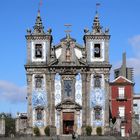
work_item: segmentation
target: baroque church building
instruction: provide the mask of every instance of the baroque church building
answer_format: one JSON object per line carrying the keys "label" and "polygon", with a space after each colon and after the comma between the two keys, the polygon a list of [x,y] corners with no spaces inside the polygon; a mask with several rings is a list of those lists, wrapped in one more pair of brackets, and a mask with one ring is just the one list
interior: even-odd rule
{"label": "baroque church building", "polygon": [[109,60],[109,43],[110,37],[108,29],[103,30],[100,24],[98,13],[95,15],[91,32],[87,29],[84,30],[84,35],[83,37],[84,45],[79,45],[74,38],[71,37],[69,33],[66,33],[66,37],[62,38],[58,44],[54,45],[52,44],[53,40],[53,36],[51,34],[52,30],[48,28],[47,32],[44,31],[44,27],[41,18],[39,11],[32,31],[28,29],[26,37],[27,43],[27,61],[25,66],[27,79],[27,99],[28,103],[27,120],[27,127],[32,128],[36,126],[39,127],[42,132],[46,126],[51,126],[51,130],[58,135],[66,134],[70,134],[73,130],[80,134],[85,134],[85,127],[90,125],[93,129],[92,134],[96,134],[96,127],[102,127],[103,133],[107,133],[109,126],[109,80],[110,70],[111,66]]}

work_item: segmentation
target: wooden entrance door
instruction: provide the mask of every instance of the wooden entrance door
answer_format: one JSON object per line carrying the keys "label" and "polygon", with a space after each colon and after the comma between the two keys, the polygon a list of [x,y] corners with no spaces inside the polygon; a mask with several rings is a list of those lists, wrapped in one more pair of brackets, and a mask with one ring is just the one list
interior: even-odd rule
{"label": "wooden entrance door", "polygon": [[68,113],[63,113],[63,133],[66,134],[72,134],[73,130],[74,122],[74,113],[72,112],[73,113],[69,112],[66,112]]}

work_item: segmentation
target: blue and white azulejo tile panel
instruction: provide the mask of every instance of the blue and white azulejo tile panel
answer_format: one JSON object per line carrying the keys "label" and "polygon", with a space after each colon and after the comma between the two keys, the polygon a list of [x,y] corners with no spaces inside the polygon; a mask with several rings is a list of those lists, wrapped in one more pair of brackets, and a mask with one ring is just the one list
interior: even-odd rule
{"label": "blue and white azulejo tile panel", "polygon": [[57,73],[55,76],[55,105],[59,104],[61,101],[61,76]]}
{"label": "blue and white azulejo tile panel", "polygon": [[75,101],[81,105],[82,105],[82,82],[81,75],[79,72],[78,75],[76,77],[75,90]]}

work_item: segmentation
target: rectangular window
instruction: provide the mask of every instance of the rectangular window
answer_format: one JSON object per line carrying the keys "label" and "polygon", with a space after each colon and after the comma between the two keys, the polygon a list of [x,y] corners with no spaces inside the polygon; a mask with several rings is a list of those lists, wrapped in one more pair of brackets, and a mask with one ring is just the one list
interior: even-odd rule
{"label": "rectangular window", "polygon": [[101,120],[101,111],[102,111],[101,107],[97,106],[94,108],[95,116],[95,120]]}
{"label": "rectangular window", "polygon": [[118,88],[119,92],[118,90],[119,98],[120,99],[124,99],[125,95],[124,94],[124,87],[120,87]]}
{"label": "rectangular window", "polygon": [[135,114],[135,119],[138,120],[139,120],[139,114]]}
{"label": "rectangular window", "polygon": [[124,107],[119,107],[119,115],[120,117],[124,117],[125,115],[125,107],[123,106]]}
{"label": "rectangular window", "polygon": [[133,104],[134,107],[138,107],[137,106],[136,102],[135,104]]}
{"label": "rectangular window", "polygon": [[97,88],[101,88],[101,76],[97,75],[95,76],[94,77],[94,87]]}
{"label": "rectangular window", "polygon": [[119,77],[120,76],[120,72],[121,71],[117,70],[115,72],[115,79]]}
{"label": "rectangular window", "polygon": [[94,57],[97,58],[101,57],[101,51],[100,44],[94,44]]}
{"label": "rectangular window", "polygon": [[35,44],[35,57],[38,58],[42,58],[42,44]]}
{"label": "rectangular window", "polygon": [[41,109],[37,109],[36,112],[36,119],[38,120],[42,120],[42,110]]}
{"label": "rectangular window", "polygon": [[72,95],[72,80],[64,80],[64,93],[66,97],[71,97]]}
{"label": "rectangular window", "polygon": [[43,78],[44,77],[39,75],[35,77],[35,88],[39,89],[42,88]]}

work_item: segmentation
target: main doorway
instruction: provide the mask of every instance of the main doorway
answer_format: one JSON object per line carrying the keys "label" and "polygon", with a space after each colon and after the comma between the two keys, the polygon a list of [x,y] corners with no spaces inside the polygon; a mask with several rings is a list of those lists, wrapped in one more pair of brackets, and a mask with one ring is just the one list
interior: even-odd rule
{"label": "main doorway", "polygon": [[74,125],[74,113],[72,112],[66,112],[64,113],[63,114],[63,134],[72,134]]}

